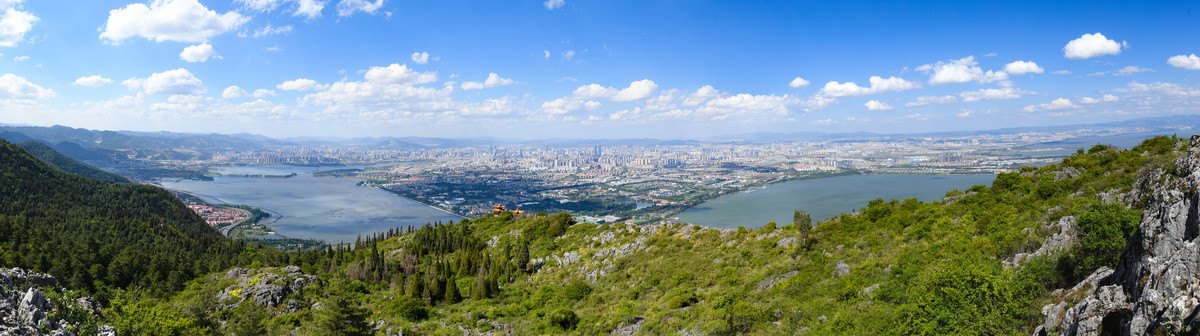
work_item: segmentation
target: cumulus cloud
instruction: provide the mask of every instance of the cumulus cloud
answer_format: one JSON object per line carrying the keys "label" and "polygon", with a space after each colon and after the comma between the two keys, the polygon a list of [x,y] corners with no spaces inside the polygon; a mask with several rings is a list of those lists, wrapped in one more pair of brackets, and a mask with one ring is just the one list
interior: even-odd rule
{"label": "cumulus cloud", "polygon": [[551,56],[551,55],[550,51],[546,50],[544,50],[544,57],[545,59],[549,59]]}
{"label": "cumulus cloud", "polygon": [[198,43],[206,41],[212,37],[237,28],[250,19],[235,12],[220,14],[205,7],[196,0],[153,0],[149,4],[135,3],[111,11],[100,37],[112,43],[117,43],[133,37],[141,37],[158,42],[169,41]]}
{"label": "cumulus cloud", "polygon": [[1011,75],[1020,75],[1028,73],[1037,73],[1039,74],[1044,72],[1044,69],[1033,62],[1029,61],[1017,61],[1006,64],[1004,68],[1004,72]]}
{"label": "cumulus cloud", "polygon": [[1189,55],[1177,55],[1169,58],[1167,62],[1168,64],[1178,68],[1186,69],[1191,70],[1200,70],[1200,57],[1198,57],[1194,54]]}
{"label": "cumulus cloud", "polygon": [[1024,108],[1024,111],[1028,112],[1041,111],[1048,111],[1070,109],[1079,108],[1079,106],[1075,104],[1066,98],[1057,98],[1050,102],[1036,105],[1031,105]]}
{"label": "cumulus cloud", "polygon": [[55,97],[56,93],[53,90],[44,88],[29,81],[22,77],[11,74],[0,75],[0,98],[5,99],[19,99],[23,100],[34,99],[47,99]]}
{"label": "cumulus cloud", "polygon": [[576,54],[577,53],[573,50],[568,50],[564,52],[563,51],[562,56],[563,60],[570,61]]}
{"label": "cumulus cloud", "polygon": [[862,87],[853,82],[840,83],[836,81],[827,82],[825,86],[818,92],[817,96],[829,98],[834,98],[854,96],[858,96],[901,91],[919,88],[920,84],[908,81],[898,77],[883,78],[878,76],[873,76],[869,78],[870,87]]}
{"label": "cumulus cloud", "polygon": [[489,73],[488,78],[483,82],[465,82],[460,86],[465,90],[476,90],[485,88],[489,88],[507,85],[516,84],[515,80],[503,78],[499,77],[497,73]]}
{"label": "cumulus cloud", "polygon": [[90,87],[97,87],[113,83],[111,79],[96,75],[91,76],[81,77],[74,81],[73,85],[79,86]]}
{"label": "cumulus cloud", "polygon": [[260,12],[267,12],[272,11],[277,8],[286,3],[293,3],[292,10],[293,16],[302,16],[311,19],[321,16],[321,12],[324,8],[326,1],[320,0],[234,0],[242,4],[245,8]]}
{"label": "cumulus cloud", "polygon": [[1094,104],[1104,102],[1116,102],[1120,100],[1119,97],[1109,94],[1105,94],[1100,98],[1082,97],[1079,101],[1083,104]]}
{"label": "cumulus cloud", "polygon": [[222,94],[222,98],[228,99],[243,98],[249,95],[245,90],[235,85],[236,86],[230,86],[223,90]]}
{"label": "cumulus cloud", "polygon": [[547,9],[552,10],[559,8],[560,8],[565,4],[565,0],[546,0],[543,4]]}
{"label": "cumulus cloud", "polygon": [[369,14],[373,14],[379,10],[383,6],[384,0],[368,1],[370,0],[341,0],[337,6],[338,15],[344,17],[350,16],[357,12],[363,12]]}
{"label": "cumulus cloud", "polygon": [[182,68],[175,69],[153,74],[147,78],[135,78],[127,80],[121,83],[132,89],[139,89],[148,94],[173,95],[196,95],[203,94],[205,91],[202,81],[194,76],[190,71]]}
{"label": "cumulus cloud", "polygon": [[599,108],[602,104],[596,101],[587,101],[565,98],[560,98],[555,100],[544,102],[541,108],[543,112],[554,115],[566,114],[581,111],[593,111]]}
{"label": "cumulus cloud", "polygon": [[298,78],[298,79],[287,81],[277,85],[275,88],[286,91],[307,91],[324,89],[324,87],[315,81],[310,79],[302,78]]}
{"label": "cumulus cloud", "polygon": [[1183,86],[1179,84],[1173,83],[1158,82],[1146,84],[1140,83],[1135,81],[1128,84],[1127,88],[1115,89],[1118,92],[1143,93],[1149,93],[1180,98],[1189,97],[1200,97],[1200,90]]}
{"label": "cumulus cloud", "polygon": [[1063,47],[1064,57],[1078,60],[1107,55],[1115,55],[1120,53],[1123,47],[1128,47],[1128,43],[1123,41],[1119,43],[1114,40],[1109,39],[1102,34],[1098,32],[1093,34],[1085,34],[1078,38],[1070,41]]}
{"label": "cumulus cloud", "polygon": [[251,94],[256,98],[263,98],[276,95],[276,92],[272,90],[266,89],[257,89]]}
{"label": "cumulus cloud", "polygon": [[886,103],[880,102],[876,100],[870,100],[864,104],[868,109],[870,111],[875,111],[892,110],[894,107]]}
{"label": "cumulus cloud", "polygon": [[180,55],[181,59],[188,62],[205,62],[208,58],[213,57],[219,58],[211,45],[207,43],[205,43],[198,45],[194,45],[184,48]]}
{"label": "cumulus cloud", "polygon": [[799,88],[804,87],[810,85],[810,82],[800,77],[796,77],[789,83],[789,87],[795,88]]}
{"label": "cumulus cloud", "polygon": [[393,84],[412,85],[429,83],[437,80],[437,76],[436,72],[417,72],[407,67],[407,65],[402,65],[394,63],[386,67],[371,67],[366,73],[364,77],[370,81],[389,84]]}
{"label": "cumulus cloud", "polygon": [[33,25],[40,19],[29,12],[21,10],[20,5],[23,0],[7,0],[5,1],[0,1],[0,46],[7,47],[12,47],[25,40],[25,34],[32,30]]}
{"label": "cumulus cloud", "polygon": [[956,60],[923,65],[915,70],[931,73],[928,83],[932,85],[937,85],[970,82],[975,81],[982,83],[987,83],[1008,80],[1008,73],[1001,71],[988,71],[984,72],[978,65],[973,56],[968,57]]}
{"label": "cumulus cloud", "polygon": [[23,62],[28,60],[31,58],[28,56],[15,56],[17,57],[13,57],[13,61],[16,62]]}
{"label": "cumulus cloud", "polygon": [[598,84],[588,84],[580,87],[573,91],[573,95],[575,98],[582,99],[597,99],[602,98],[607,99],[617,94],[618,90],[613,88],[609,88]]}
{"label": "cumulus cloud", "polygon": [[414,52],[411,56],[411,58],[415,64],[424,64],[428,63],[429,59],[430,58],[428,53],[426,52]]}
{"label": "cumulus cloud", "polygon": [[648,79],[645,79],[633,82],[630,85],[630,86],[617,92],[617,94],[612,97],[611,100],[617,102],[625,102],[645,99],[651,96],[658,87],[656,83]]}

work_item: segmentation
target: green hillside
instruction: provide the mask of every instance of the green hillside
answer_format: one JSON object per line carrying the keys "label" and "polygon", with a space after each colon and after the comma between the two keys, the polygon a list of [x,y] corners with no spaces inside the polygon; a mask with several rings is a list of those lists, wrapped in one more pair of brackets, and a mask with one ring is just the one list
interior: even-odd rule
{"label": "green hillside", "polygon": [[[686,225],[641,226],[577,223],[566,215],[499,215],[382,233],[355,244],[360,248],[293,253],[286,262],[300,267],[238,269],[203,277],[169,299],[140,301],[141,312],[152,311],[171,317],[175,332],[201,334],[215,332],[281,335],[372,334],[371,322],[379,333],[458,335],[466,333],[557,334],[621,334],[785,335],[976,334],[1027,335],[1043,318],[1039,308],[1054,298],[1053,290],[1070,286],[1100,266],[1113,266],[1141,211],[1099,201],[1101,193],[1129,191],[1140,171],[1169,166],[1187,145],[1175,138],[1157,137],[1129,151],[1098,145],[1053,165],[1000,174],[992,185],[949,192],[945,201],[876,200],[858,210],[811,226],[800,213],[795,224],[769,224],[761,229],[718,230]],[[1065,216],[1078,217],[1078,242],[1061,252],[1030,259],[1021,266],[1006,268],[1003,262],[1019,253],[1035,251],[1051,232],[1049,224]],[[121,331],[168,327],[118,313],[114,323]],[[323,281],[286,291],[268,284],[286,284],[312,274]]]}
{"label": "green hillside", "polygon": [[56,151],[49,146],[43,143],[35,141],[25,141],[17,145],[30,154],[51,166],[62,171],[94,179],[112,183],[132,183],[128,179],[119,175],[107,172],[78,161]]}
{"label": "green hillside", "polygon": [[229,267],[244,248],[241,244],[224,238],[164,189],[150,186],[114,184],[56,170],[15,145],[0,140],[0,267],[21,267],[49,273],[61,279],[69,288],[99,293],[102,299],[111,289],[136,287],[155,293],[165,293],[183,288],[183,284],[193,277]]}

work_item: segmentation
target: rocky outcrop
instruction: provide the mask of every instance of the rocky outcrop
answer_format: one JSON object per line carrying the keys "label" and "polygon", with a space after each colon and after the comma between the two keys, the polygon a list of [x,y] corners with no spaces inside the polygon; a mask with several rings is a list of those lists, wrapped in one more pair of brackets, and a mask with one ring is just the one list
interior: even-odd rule
{"label": "rocky outcrop", "polygon": [[[237,284],[227,287],[221,292],[217,294],[218,301],[224,303],[226,308],[233,309],[237,307],[248,298],[265,307],[274,308],[279,306],[285,302],[290,294],[299,292],[308,286],[321,284],[316,276],[305,274],[297,266],[287,266],[280,269],[271,268],[255,269],[233,268],[224,275],[226,279],[237,279]],[[290,310],[301,305],[293,300],[286,303],[286,309]]]}
{"label": "rocky outcrop", "polygon": [[1141,222],[1122,253],[1120,262],[1110,275],[1095,274],[1089,278],[1095,284],[1080,284],[1094,289],[1086,291],[1082,297],[1064,298],[1064,302],[1078,300],[1076,304],[1053,303],[1044,309],[1048,316],[1045,325],[1039,327],[1035,334],[1088,335],[1194,334],[1200,331],[1200,244],[1197,238],[1200,234],[1200,172],[1200,135],[1191,137],[1189,151],[1176,160],[1171,168],[1143,172],[1130,194],[1137,198],[1137,203],[1145,205]]}
{"label": "rocky outcrop", "polygon": [[1078,234],[1076,228],[1076,219],[1072,216],[1064,216],[1049,226],[1049,228],[1058,232],[1046,238],[1041,246],[1035,252],[1029,253],[1018,253],[1010,260],[1005,260],[1001,262],[1005,268],[1012,268],[1021,266],[1026,261],[1035,257],[1049,255],[1055,253],[1064,251],[1072,245]]}
{"label": "rocky outcrop", "polygon": [[[58,287],[59,281],[50,275],[15,268],[13,269],[0,269],[0,335],[75,335],[76,321],[50,317],[58,315],[75,315],[73,314],[53,314],[60,310],[69,310],[80,313],[99,315],[101,308],[98,302],[90,297],[83,297],[73,301],[61,302],[52,302],[45,294],[44,290]],[[116,336],[115,330],[108,326],[103,326],[98,329],[99,335]],[[43,330],[49,331],[43,334]]]}

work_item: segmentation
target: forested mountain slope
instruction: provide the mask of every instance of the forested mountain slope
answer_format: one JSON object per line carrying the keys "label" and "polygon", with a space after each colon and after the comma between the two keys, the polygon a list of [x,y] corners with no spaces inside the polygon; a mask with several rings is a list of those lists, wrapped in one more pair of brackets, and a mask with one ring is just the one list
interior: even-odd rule
{"label": "forested mountain slope", "polygon": [[198,275],[228,268],[244,246],[223,237],[165,190],[150,186],[113,184],[60,171],[41,161],[15,145],[0,140],[0,267],[21,267],[49,273],[60,279],[70,288],[99,292],[101,299],[108,289],[134,286],[159,292],[181,289],[186,281]]}
{"label": "forested mountain slope", "polygon": [[30,154],[36,157],[50,166],[62,171],[94,179],[112,183],[132,183],[128,179],[119,175],[107,172],[76,160],[58,152],[46,144],[36,141],[27,141],[16,144]]}

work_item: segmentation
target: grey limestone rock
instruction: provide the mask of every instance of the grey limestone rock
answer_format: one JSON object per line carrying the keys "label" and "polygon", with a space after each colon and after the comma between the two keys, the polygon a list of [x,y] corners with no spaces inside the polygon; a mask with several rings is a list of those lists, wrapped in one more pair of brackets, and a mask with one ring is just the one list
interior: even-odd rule
{"label": "grey limestone rock", "polygon": [[850,269],[848,265],[843,261],[839,261],[835,267],[834,271],[832,273],[834,277],[839,277],[847,275],[850,273]]}

